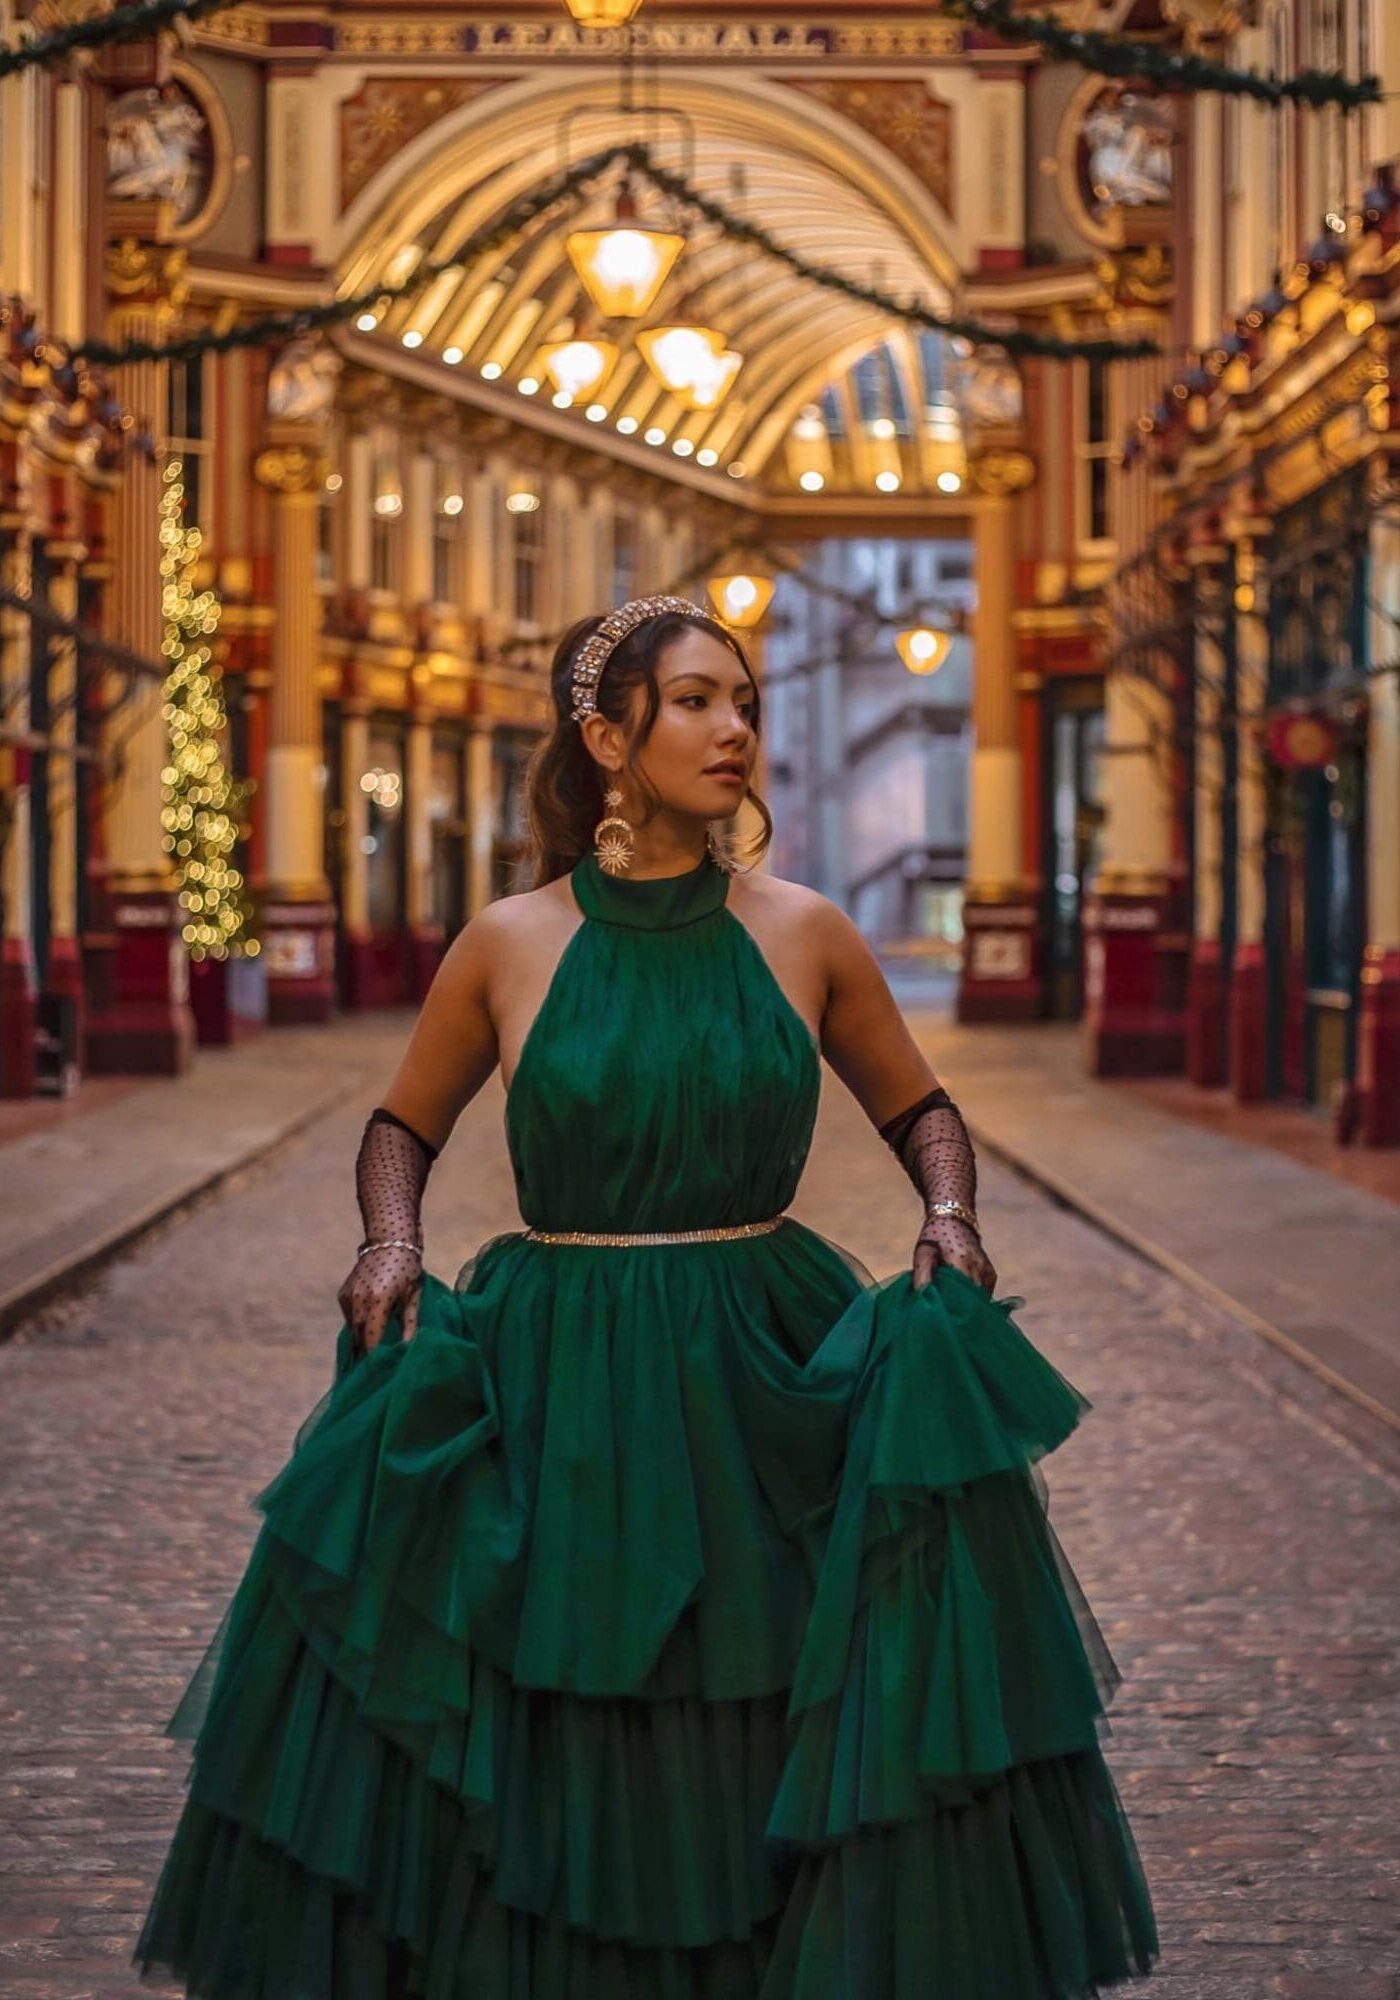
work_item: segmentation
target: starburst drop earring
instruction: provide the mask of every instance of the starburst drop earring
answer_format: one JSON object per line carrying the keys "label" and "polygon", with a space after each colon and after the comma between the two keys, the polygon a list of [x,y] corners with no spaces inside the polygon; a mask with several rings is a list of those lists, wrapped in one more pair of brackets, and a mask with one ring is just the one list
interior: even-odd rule
{"label": "starburst drop earring", "polygon": [[595,854],[599,867],[611,874],[621,874],[630,867],[634,854],[633,826],[619,814],[624,797],[620,790],[609,788],[604,791],[605,816],[594,829]]}

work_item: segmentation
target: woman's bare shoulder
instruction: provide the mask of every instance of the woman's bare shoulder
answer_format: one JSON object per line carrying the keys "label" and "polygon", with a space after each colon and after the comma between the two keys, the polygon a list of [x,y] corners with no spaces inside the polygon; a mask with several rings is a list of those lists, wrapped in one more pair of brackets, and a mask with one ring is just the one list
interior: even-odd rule
{"label": "woman's bare shoulder", "polygon": [[747,871],[740,870],[731,879],[730,894],[736,903],[750,903],[755,912],[770,916],[774,920],[804,927],[828,923],[833,916],[838,918],[843,915],[838,906],[822,893],[806,885],[761,870]]}

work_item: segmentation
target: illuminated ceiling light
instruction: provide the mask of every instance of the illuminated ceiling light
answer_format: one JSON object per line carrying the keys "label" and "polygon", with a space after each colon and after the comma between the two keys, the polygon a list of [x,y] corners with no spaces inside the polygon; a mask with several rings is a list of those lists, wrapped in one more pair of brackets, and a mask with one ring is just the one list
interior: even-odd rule
{"label": "illuminated ceiling light", "polygon": [[326,477],[324,483],[325,490],[330,493],[335,493],[341,491],[343,484],[343,476],[338,472],[331,472]]}
{"label": "illuminated ceiling light", "polygon": [[697,464],[706,467],[712,467],[718,462],[718,454],[714,448],[706,446],[700,449],[696,454]]}
{"label": "illuminated ceiling light", "polygon": [[448,517],[455,517],[460,516],[464,509],[464,496],[459,492],[452,491],[444,495],[441,501],[441,512]]}
{"label": "illuminated ceiling light", "polygon": [[635,416],[625,415],[618,419],[617,428],[620,433],[627,435],[635,433],[639,426],[639,421]]}
{"label": "illuminated ceiling light", "polygon": [[887,416],[882,416],[873,419],[870,425],[870,433],[873,438],[885,440],[895,438],[895,425],[893,419]]}
{"label": "illuminated ceiling light", "polygon": [[911,673],[926,675],[936,672],[945,661],[951,646],[951,633],[934,628],[921,626],[901,631],[896,638],[897,649],[904,664]]}
{"label": "illuminated ceiling light", "polygon": [[565,238],[565,249],[582,284],[599,310],[609,318],[638,318],[650,310],[685,246],[681,233],[643,225],[637,220],[636,201],[630,189],[624,187],[618,195],[613,224],[571,231]]}
{"label": "illuminated ceiling light", "polygon": [[378,316],[374,311],[366,310],[358,315],[355,322],[357,329],[363,332],[373,331],[378,325]]}
{"label": "illuminated ceiling light", "polygon": [[539,349],[539,360],[557,389],[575,400],[590,395],[600,385],[617,359],[618,349],[614,342],[590,339],[572,338],[546,344]]}
{"label": "illuminated ceiling light", "polygon": [[693,409],[709,412],[716,408],[728,392],[743,364],[743,357],[738,351],[725,349],[716,357],[713,367],[704,371],[688,393],[687,399]]}
{"label": "illuminated ceiling light", "polygon": [[464,352],[462,348],[454,344],[447,347],[443,350],[442,358],[445,363],[452,366],[460,364],[464,357]]}
{"label": "illuminated ceiling light", "polygon": [[397,518],[402,513],[403,503],[401,494],[392,490],[379,493],[374,499],[373,510],[378,517],[385,519]]}
{"label": "illuminated ceiling light", "polygon": [[532,396],[538,392],[540,384],[537,378],[528,375],[521,378],[517,384],[518,393],[528,396]]}
{"label": "illuminated ceiling light", "polygon": [[709,326],[669,325],[640,331],[636,342],[650,370],[663,387],[693,409],[713,410],[726,394],[742,364],[742,355],[724,348],[724,336]]}
{"label": "illuminated ceiling light", "polygon": [[738,629],[750,629],[760,622],[772,599],[774,586],[772,578],[760,572],[747,571],[707,578],[707,590],[718,613],[725,623]]}
{"label": "illuminated ceiling light", "polygon": [[683,437],[673,441],[672,448],[674,454],[681,457],[690,457],[694,452],[695,448],[692,440]]}
{"label": "illuminated ceiling light", "polygon": [[642,0],[564,0],[567,11],[580,26],[596,29],[614,28],[626,24],[637,11]]}
{"label": "illuminated ceiling light", "polygon": [[960,410],[950,394],[942,392],[931,400],[925,411],[920,457],[922,477],[944,494],[962,491],[969,471]]}
{"label": "illuminated ceiling light", "polygon": [[551,398],[552,406],[558,409],[567,409],[572,407],[574,399],[570,393],[561,389],[555,391]]}
{"label": "illuminated ceiling light", "polygon": [[663,427],[657,426],[650,426],[644,434],[644,441],[649,445],[656,446],[666,442],[666,433]]}
{"label": "illuminated ceiling light", "polygon": [[402,335],[402,345],[406,348],[415,349],[422,345],[424,336],[422,332],[415,328],[409,328]]}
{"label": "illuminated ceiling light", "polygon": [[961,490],[963,482],[961,476],[953,471],[944,471],[937,475],[936,485],[941,492],[948,494],[955,494]]}
{"label": "illuminated ceiling light", "polygon": [[595,423],[604,421],[609,413],[605,404],[594,402],[587,407],[585,414],[588,420]]}
{"label": "illuminated ceiling light", "polygon": [[490,381],[498,380],[503,372],[501,364],[497,361],[489,360],[482,367],[480,371],[483,379]]}
{"label": "illuminated ceiling light", "polygon": [[506,510],[513,514],[526,514],[536,512],[541,504],[539,495],[532,490],[525,488],[515,488],[506,496],[505,503]]}
{"label": "illuminated ceiling light", "polygon": [[818,404],[807,404],[801,411],[793,424],[786,443],[787,468],[805,491],[814,492],[822,490],[833,468],[830,440],[822,412]]}
{"label": "illuminated ceiling light", "polygon": [[737,460],[730,463],[727,469],[729,476],[736,479],[741,479],[746,476],[747,468],[743,462]]}
{"label": "illuminated ceiling light", "polygon": [[875,485],[880,492],[891,493],[899,490],[902,483],[900,473],[890,469],[885,469],[877,473],[875,479]]}

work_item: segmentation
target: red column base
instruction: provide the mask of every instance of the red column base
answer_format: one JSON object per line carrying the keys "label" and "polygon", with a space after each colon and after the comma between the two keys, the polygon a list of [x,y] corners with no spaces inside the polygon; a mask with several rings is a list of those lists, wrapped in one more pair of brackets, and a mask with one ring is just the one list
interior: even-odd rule
{"label": "red column base", "polygon": [[417,1004],[425,998],[445,949],[445,936],[440,926],[424,926],[410,929],[407,935],[408,979],[408,999]]}
{"label": "red column base", "polygon": [[259,916],[267,985],[268,1021],[270,1025],[321,1025],[332,1019],[335,1009],[334,932],[335,912],[330,902],[299,903],[268,900],[262,903]]}
{"label": "red column base", "polygon": [[188,960],[180,934],[180,912],[174,895],[164,890],[123,891],[115,887],[111,893],[111,926],[116,941],[111,963],[112,990],[108,1001],[89,1015],[86,1037],[88,1073],[98,1075],[178,1075],[190,1067],[195,1047],[195,1027],[188,994]]}
{"label": "red column base", "polygon": [[1358,1136],[1363,1145],[1381,1147],[1400,1144],[1400,950],[1367,947],[1362,968],[1358,1060],[1359,1119]]}
{"label": "red column base", "polygon": [[1227,1069],[1224,1006],[1224,977],[1219,940],[1200,938],[1193,940],[1186,997],[1186,1073],[1191,1083],[1204,1088],[1216,1088],[1226,1083]]}
{"label": "red column base", "polygon": [[1235,1101],[1243,1103],[1263,1102],[1268,1093],[1268,1072],[1267,979],[1264,947],[1260,942],[1236,947],[1229,997],[1229,1085]]}
{"label": "red column base", "polygon": [[23,937],[6,937],[0,945],[0,1098],[24,1098],[33,1095],[35,1087],[35,1035],[37,1000],[33,960],[29,940]]}
{"label": "red column base", "polygon": [[1161,951],[1167,897],[1161,894],[1109,893],[1093,896],[1085,912],[1086,952],[1085,1061],[1090,1074],[1103,1078],[1178,1075],[1185,1066],[1187,1018],[1180,1002],[1179,955]]}
{"label": "red column base", "polygon": [[965,935],[955,1015],[961,1023],[1013,1023],[1039,1019],[1043,1011],[1043,986],[1039,961],[1039,913],[1032,901],[1014,902],[979,901],[975,897],[964,902],[962,917]]}

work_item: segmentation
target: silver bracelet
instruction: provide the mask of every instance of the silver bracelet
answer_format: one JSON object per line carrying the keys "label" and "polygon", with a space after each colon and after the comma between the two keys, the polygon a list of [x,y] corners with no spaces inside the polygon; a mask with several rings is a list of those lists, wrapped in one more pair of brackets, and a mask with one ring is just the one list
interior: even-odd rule
{"label": "silver bracelet", "polygon": [[360,1261],[370,1250],[389,1248],[414,1250],[421,1259],[423,1252],[423,1246],[412,1241],[396,1239],[387,1241],[363,1241],[359,1247],[356,1262]]}

